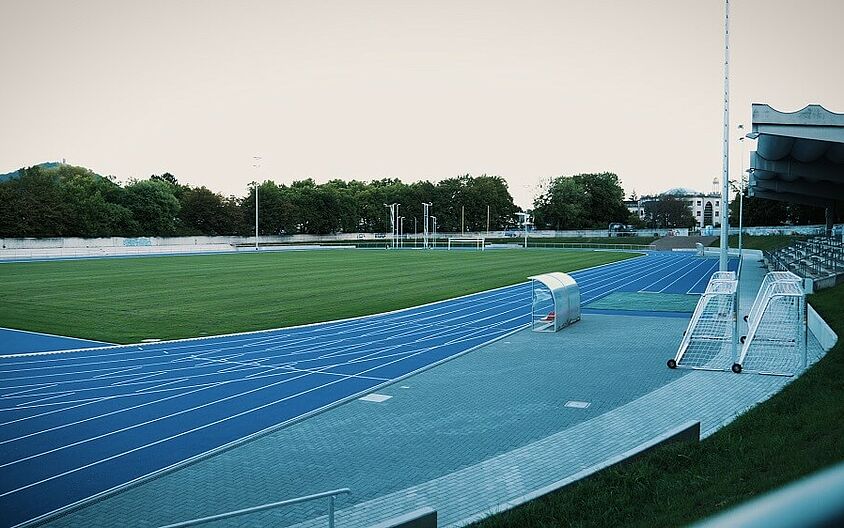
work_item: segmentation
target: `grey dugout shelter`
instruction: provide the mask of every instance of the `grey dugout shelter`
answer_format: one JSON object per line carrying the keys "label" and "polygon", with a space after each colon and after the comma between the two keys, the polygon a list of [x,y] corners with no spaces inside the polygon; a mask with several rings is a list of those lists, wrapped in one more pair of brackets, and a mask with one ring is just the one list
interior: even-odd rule
{"label": "grey dugout shelter", "polygon": [[576,282],[570,275],[560,272],[553,272],[529,277],[532,282],[532,330],[542,332],[554,332],[581,319],[579,287]]}
{"label": "grey dugout shelter", "polygon": [[826,231],[831,234],[836,209],[844,199],[844,114],[832,112],[819,105],[809,105],[798,111],[790,113],[778,111],[766,104],[752,104],[752,131],[747,137],[758,139],[756,152],[751,152],[748,185],[748,194],[752,196],[826,208]]}

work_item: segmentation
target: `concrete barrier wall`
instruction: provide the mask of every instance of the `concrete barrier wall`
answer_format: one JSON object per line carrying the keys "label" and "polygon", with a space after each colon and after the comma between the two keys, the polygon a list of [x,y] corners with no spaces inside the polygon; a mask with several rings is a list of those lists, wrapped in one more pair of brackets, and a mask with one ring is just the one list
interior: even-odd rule
{"label": "concrete barrier wall", "polygon": [[452,524],[453,527],[464,526],[490,516],[516,507],[530,501],[560,490],[585,479],[593,477],[607,469],[631,462],[647,453],[665,445],[683,441],[699,442],[700,438],[700,421],[690,421],[672,429],[619,455],[610,458],[601,463],[585,469],[569,477],[546,486],[528,494],[503,503],[490,511],[475,515]]}

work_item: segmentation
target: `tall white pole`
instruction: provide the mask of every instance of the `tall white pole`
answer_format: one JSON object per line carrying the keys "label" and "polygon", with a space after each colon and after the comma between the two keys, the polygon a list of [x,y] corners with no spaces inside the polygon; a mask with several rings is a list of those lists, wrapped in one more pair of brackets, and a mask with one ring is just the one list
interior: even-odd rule
{"label": "tall white pole", "polygon": [[724,78],[724,102],[723,125],[723,167],[721,201],[721,231],[720,250],[719,271],[728,271],[728,247],[729,225],[729,214],[723,214],[728,211],[729,189],[729,0],[725,0],[725,45]]}
{"label": "tall white pole", "polygon": [[259,248],[259,241],[258,218],[258,186],[256,181],[255,190],[255,246],[256,252]]}
{"label": "tall white pole", "polygon": [[486,226],[487,236],[489,236],[490,230],[490,207],[488,204],[487,209],[487,221]]}
{"label": "tall white pole", "polygon": [[432,246],[436,248],[436,243],[437,223],[437,218],[436,216],[432,216],[433,227],[433,231]]}
{"label": "tall white pole", "polygon": [[465,232],[465,206],[461,206],[461,235],[462,237]]}
{"label": "tall white pole", "polygon": [[[259,233],[258,210],[258,179],[257,177],[254,183],[255,199],[255,250],[258,251],[259,249]],[[256,172],[260,172],[261,156],[253,156],[254,164],[252,165],[256,168]]]}

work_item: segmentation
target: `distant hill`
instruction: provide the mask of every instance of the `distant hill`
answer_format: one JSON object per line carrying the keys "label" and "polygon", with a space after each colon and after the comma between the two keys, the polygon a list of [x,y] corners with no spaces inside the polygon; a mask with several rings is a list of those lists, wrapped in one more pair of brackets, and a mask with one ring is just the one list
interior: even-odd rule
{"label": "distant hill", "polygon": [[[45,162],[33,165],[45,170],[56,169],[64,165],[60,162]],[[0,182],[4,182],[18,177],[18,173],[19,169],[3,174],[0,174]],[[90,172],[97,177],[103,177],[89,169],[82,168]]]}
{"label": "distant hill", "polygon": [[[17,177],[19,168],[15,170],[4,174],[0,174],[0,183]],[[34,165],[46,169],[50,169],[59,167],[62,164],[59,162],[45,162]]]}

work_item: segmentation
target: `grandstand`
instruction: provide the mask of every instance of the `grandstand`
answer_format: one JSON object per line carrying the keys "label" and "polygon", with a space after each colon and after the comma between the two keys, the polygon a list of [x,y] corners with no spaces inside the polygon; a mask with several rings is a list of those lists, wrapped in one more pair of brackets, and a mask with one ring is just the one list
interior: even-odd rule
{"label": "grandstand", "polygon": [[796,239],[788,246],[772,251],[763,252],[765,262],[768,268],[773,271],[790,271],[804,278],[810,279],[816,284],[815,288],[830,286],[841,282],[844,277],[844,243],[840,237],[828,236],[818,236],[803,240]]}

